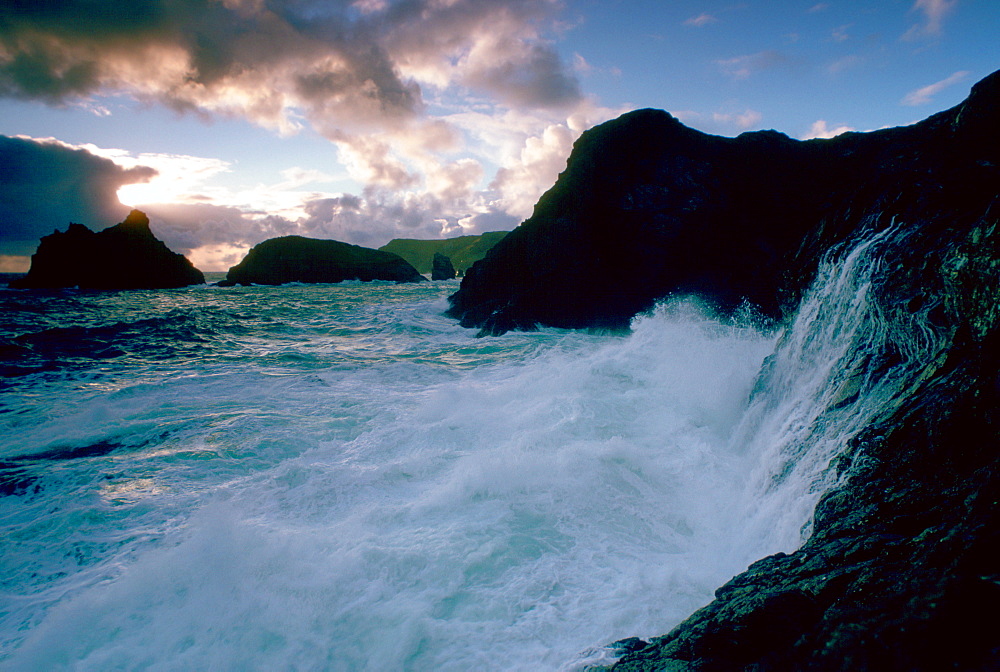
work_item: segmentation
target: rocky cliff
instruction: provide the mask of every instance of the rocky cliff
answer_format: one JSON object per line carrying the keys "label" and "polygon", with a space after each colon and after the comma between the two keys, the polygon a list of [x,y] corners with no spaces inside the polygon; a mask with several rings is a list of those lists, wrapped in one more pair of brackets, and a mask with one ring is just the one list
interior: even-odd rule
{"label": "rocky cliff", "polygon": [[258,284],[275,285],[293,282],[312,283],[334,283],[350,280],[370,281],[381,280],[400,282],[419,282],[427,280],[407,262],[394,254],[332,240],[311,239],[299,236],[285,236],[265,241],[253,247],[239,264],[229,269],[225,284]]}
{"label": "rocky cliff", "polygon": [[996,109],[996,74],[979,83],[965,103],[912,126],[865,133],[848,133],[829,140],[796,141],[774,131],[748,132],[736,138],[710,136],[684,126],[666,112],[642,109],[596,127],[581,136],[556,184],[538,201],[533,216],[509,234],[467,272],[459,291],[451,297],[450,314],[487,335],[538,326],[626,328],[633,316],[652,307],[657,299],[675,293],[700,295],[722,311],[729,311],[746,300],[774,318],[794,309],[801,291],[811,280],[822,252],[877,213],[931,217],[934,212],[973,211],[995,192],[996,133],[989,128]]}
{"label": "rocky cliff", "polygon": [[[451,314],[486,334],[541,325],[626,328],[631,317],[670,293],[698,294],[724,313],[747,301],[784,326],[787,342],[801,323],[819,320],[839,308],[816,298],[816,284],[824,271],[854,264],[865,272],[842,287],[827,283],[851,309],[864,312],[841,369],[832,371],[822,411],[802,433],[807,439],[848,418],[865,420],[831,448],[836,485],[820,498],[807,539],[796,552],[763,558],[716,591],[716,599],[661,638],[623,641],[614,670],[839,670],[1000,670],[1000,642],[992,626],[993,605],[1000,594],[1000,468],[1000,133],[1000,72],[977,83],[964,103],[910,127],[798,143],[773,132],[748,133],[734,139],[714,138],[686,128],[665,113],[644,109],[598,127],[580,137],[563,176],[536,206],[534,215],[471,269],[452,301]],[[755,397],[774,384],[765,365]],[[803,314],[807,299],[815,313]]]}
{"label": "rocky cliff", "polygon": [[134,209],[123,222],[96,233],[81,224],[71,224],[65,232],[58,231],[42,238],[36,253],[32,257],[31,268],[25,277],[9,284],[16,288],[49,288],[76,287],[94,289],[156,289],[178,287],[205,283],[204,275],[182,255],[172,252],[151,233],[148,216]]}

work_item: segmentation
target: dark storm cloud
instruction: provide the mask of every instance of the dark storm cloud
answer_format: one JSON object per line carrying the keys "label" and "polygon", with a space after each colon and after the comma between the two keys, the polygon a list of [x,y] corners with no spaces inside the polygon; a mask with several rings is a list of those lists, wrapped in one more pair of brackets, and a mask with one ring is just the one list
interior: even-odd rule
{"label": "dark storm cloud", "polygon": [[323,132],[347,131],[409,118],[422,112],[421,84],[472,86],[513,105],[560,106],[580,99],[577,83],[537,31],[537,25],[556,5],[548,0],[458,0],[449,4],[433,0],[365,1],[243,0],[38,0],[0,5],[0,95],[58,103],[97,93],[122,92],[177,108],[242,115],[262,124],[288,129],[290,110],[299,110]]}
{"label": "dark storm cloud", "polygon": [[123,220],[129,209],[118,201],[116,190],[123,185],[147,181],[156,174],[151,168],[141,167],[126,170],[111,161],[81,149],[74,149],[58,143],[42,142],[14,137],[0,136],[0,254],[25,255],[33,253],[40,237],[65,228],[71,222],[82,223],[97,231]]}

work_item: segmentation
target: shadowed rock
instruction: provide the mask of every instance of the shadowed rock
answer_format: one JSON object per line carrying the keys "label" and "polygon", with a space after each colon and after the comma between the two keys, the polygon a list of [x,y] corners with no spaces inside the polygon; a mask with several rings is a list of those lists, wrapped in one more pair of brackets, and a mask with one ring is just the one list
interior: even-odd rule
{"label": "shadowed rock", "polygon": [[205,282],[203,274],[182,255],[172,252],[151,233],[148,216],[138,210],[133,210],[122,223],[96,233],[81,224],[70,224],[65,232],[57,231],[41,239],[37,252],[32,257],[31,268],[25,277],[10,283],[14,288],[51,288],[74,287],[93,289],[156,289],[180,287]]}
{"label": "shadowed rock", "polygon": [[444,255],[439,252],[435,252],[433,258],[432,264],[431,279],[436,281],[439,280],[450,280],[455,278],[456,274],[455,270],[450,258]]}
{"label": "shadowed rock", "polygon": [[[794,309],[801,291],[811,280],[822,252],[857,229],[874,214],[895,209],[910,216],[931,217],[959,206],[965,193],[974,197],[995,168],[997,136],[989,123],[995,113],[992,77],[979,84],[965,103],[912,126],[865,133],[848,133],[829,140],[796,141],[774,131],[760,131],[729,138],[708,135],[686,127],[666,112],[647,109],[633,112],[585,132],[576,143],[565,170],[539,201],[532,216],[504,238],[466,273],[459,291],[451,297],[450,315],[488,335],[545,325],[558,327],[626,329],[634,315],[650,309],[658,299],[673,294],[696,294],[724,313],[747,301],[774,318]],[[949,190],[946,200],[929,198],[940,190]]]}
{"label": "shadowed rock", "polygon": [[374,281],[416,282],[427,281],[410,264],[397,255],[332,240],[311,239],[299,236],[286,236],[268,240],[256,245],[239,264],[229,269],[225,284],[257,284],[274,285],[294,282],[309,283],[335,283],[347,280]]}

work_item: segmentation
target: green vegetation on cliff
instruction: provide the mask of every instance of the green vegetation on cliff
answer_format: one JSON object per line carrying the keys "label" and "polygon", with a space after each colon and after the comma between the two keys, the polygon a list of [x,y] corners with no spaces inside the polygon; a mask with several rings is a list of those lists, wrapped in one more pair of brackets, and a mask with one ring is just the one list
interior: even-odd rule
{"label": "green vegetation on cliff", "polygon": [[461,275],[474,263],[483,258],[492,247],[507,235],[506,230],[439,240],[394,239],[378,250],[395,253],[407,261],[423,274],[431,273],[434,253],[439,253],[450,258],[455,270]]}

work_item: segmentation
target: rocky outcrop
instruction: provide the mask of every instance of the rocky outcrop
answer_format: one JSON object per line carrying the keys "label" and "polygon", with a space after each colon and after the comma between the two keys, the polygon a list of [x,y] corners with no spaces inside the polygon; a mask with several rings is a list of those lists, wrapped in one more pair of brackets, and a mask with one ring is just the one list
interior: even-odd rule
{"label": "rocky outcrop", "polygon": [[997,197],[979,204],[980,216],[970,221],[946,216],[902,221],[888,217],[871,222],[876,229],[899,231],[896,241],[884,249],[871,288],[889,340],[886,347],[871,356],[860,373],[871,380],[887,374],[909,350],[919,347],[913,381],[903,395],[867,401],[882,406],[880,416],[851,440],[834,465],[846,482],[825,494],[816,507],[810,538],[796,552],[763,558],[716,591],[716,599],[668,634],[627,655],[611,669],[621,672],[673,669],[712,671],[749,670],[885,671],[994,670],[1000,666],[1000,644],[985,610],[1000,597],[1000,469],[1000,233]]}
{"label": "rocky outcrop", "polygon": [[456,278],[456,272],[450,258],[444,255],[439,252],[435,252],[433,257],[431,275],[431,279],[436,281],[441,280],[450,280]]}
{"label": "rocky outcrop", "polygon": [[256,245],[239,264],[229,269],[225,284],[252,284],[275,285],[294,282],[309,283],[335,283],[347,280],[374,281],[415,282],[427,281],[410,264],[397,255],[337,241],[314,239],[297,236],[286,236],[268,240]]}
{"label": "rocky outcrop", "polygon": [[993,176],[996,140],[987,120],[996,110],[996,74],[977,85],[967,102],[915,125],[866,133],[848,133],[829,140],[796,141],[774,131],[748,132],[736,138],[710,136],[686,127],[667,113],[651,109],[635,111],[585,132],[575,145],[564,173],[536,205],[533,216],[512,232],[467,272],[459,291],[451,297],[451,315],[489,335],[538,326],[627,328],[632,317],[651,308],[658,299],[673,293],[698,294],[721,311],[730,311],[746,300],[773,318],[794,310],[800,292],[810,281],[822,252],[854,230],[873,213],[905,210],[933,217],[932,207],[948,214],[966,195],[982,201],[978,189]]}
{"label": "rocky outcrop", "polygon": [[434,253],[439,253],[449,257],[459,276],[463,275],[465,270],[484,257],[493,246],[508,234],[505,230],[438,240],[402,239],[394,239],[379,249],[397,254],[407,260],[422,274],[431,274]]}
{"label": "rocky outcrop", "polygon": [[[796,552],[764,558],[717,590],[715,599],[666,635],[645,643],[631,639],[615,648],[626,655],[610,669],[618,671],[684,670],[711,671],[995,670],[1000,668],[1000,646],[990,616],[1000,589],[1000,379],[1000,136],[993,127],[1000,116],[1000,72],[976,84],[966,102],[912,126],[801,143],[772,132],[748,133],[734,139],[714,138],[685,128],[664,112],[642,110],[591,130],[579,139],[565,173],[537,205],[533,216],[470,270],[453,300],[451,314],[488,334],[540,325],[627,328],[630,318],[670,293],[693,293],[725,313],[748,301],[776,320],[793,317],[820,264],[834,263],[862,241],[881,240],[864,286],[880,342],[865,352],[809,431],[821,433],[823,424],[863,403],[875,408],[864,426],[844,441],[830,469],[839,474],[839,484],[820,498],[807,540]],[[869,394],[887,376],[896,376],[902,361],[908,369],[904,383],[888,395]]]}
{"label": "rocky outcrop", "polygon": [[137,210],[133,210],[123,222],[96,233],[81,224],[70,224],[65,232],[58,231],[42,238],[36,253],[32,257],[30,270],[26,276],[10,283],[13,288],[50,288],[77,287],[91,289],[152,289],[171,288],[205,283],[204,275],[183,256],[171,251],[151,233],[148,216]]}

